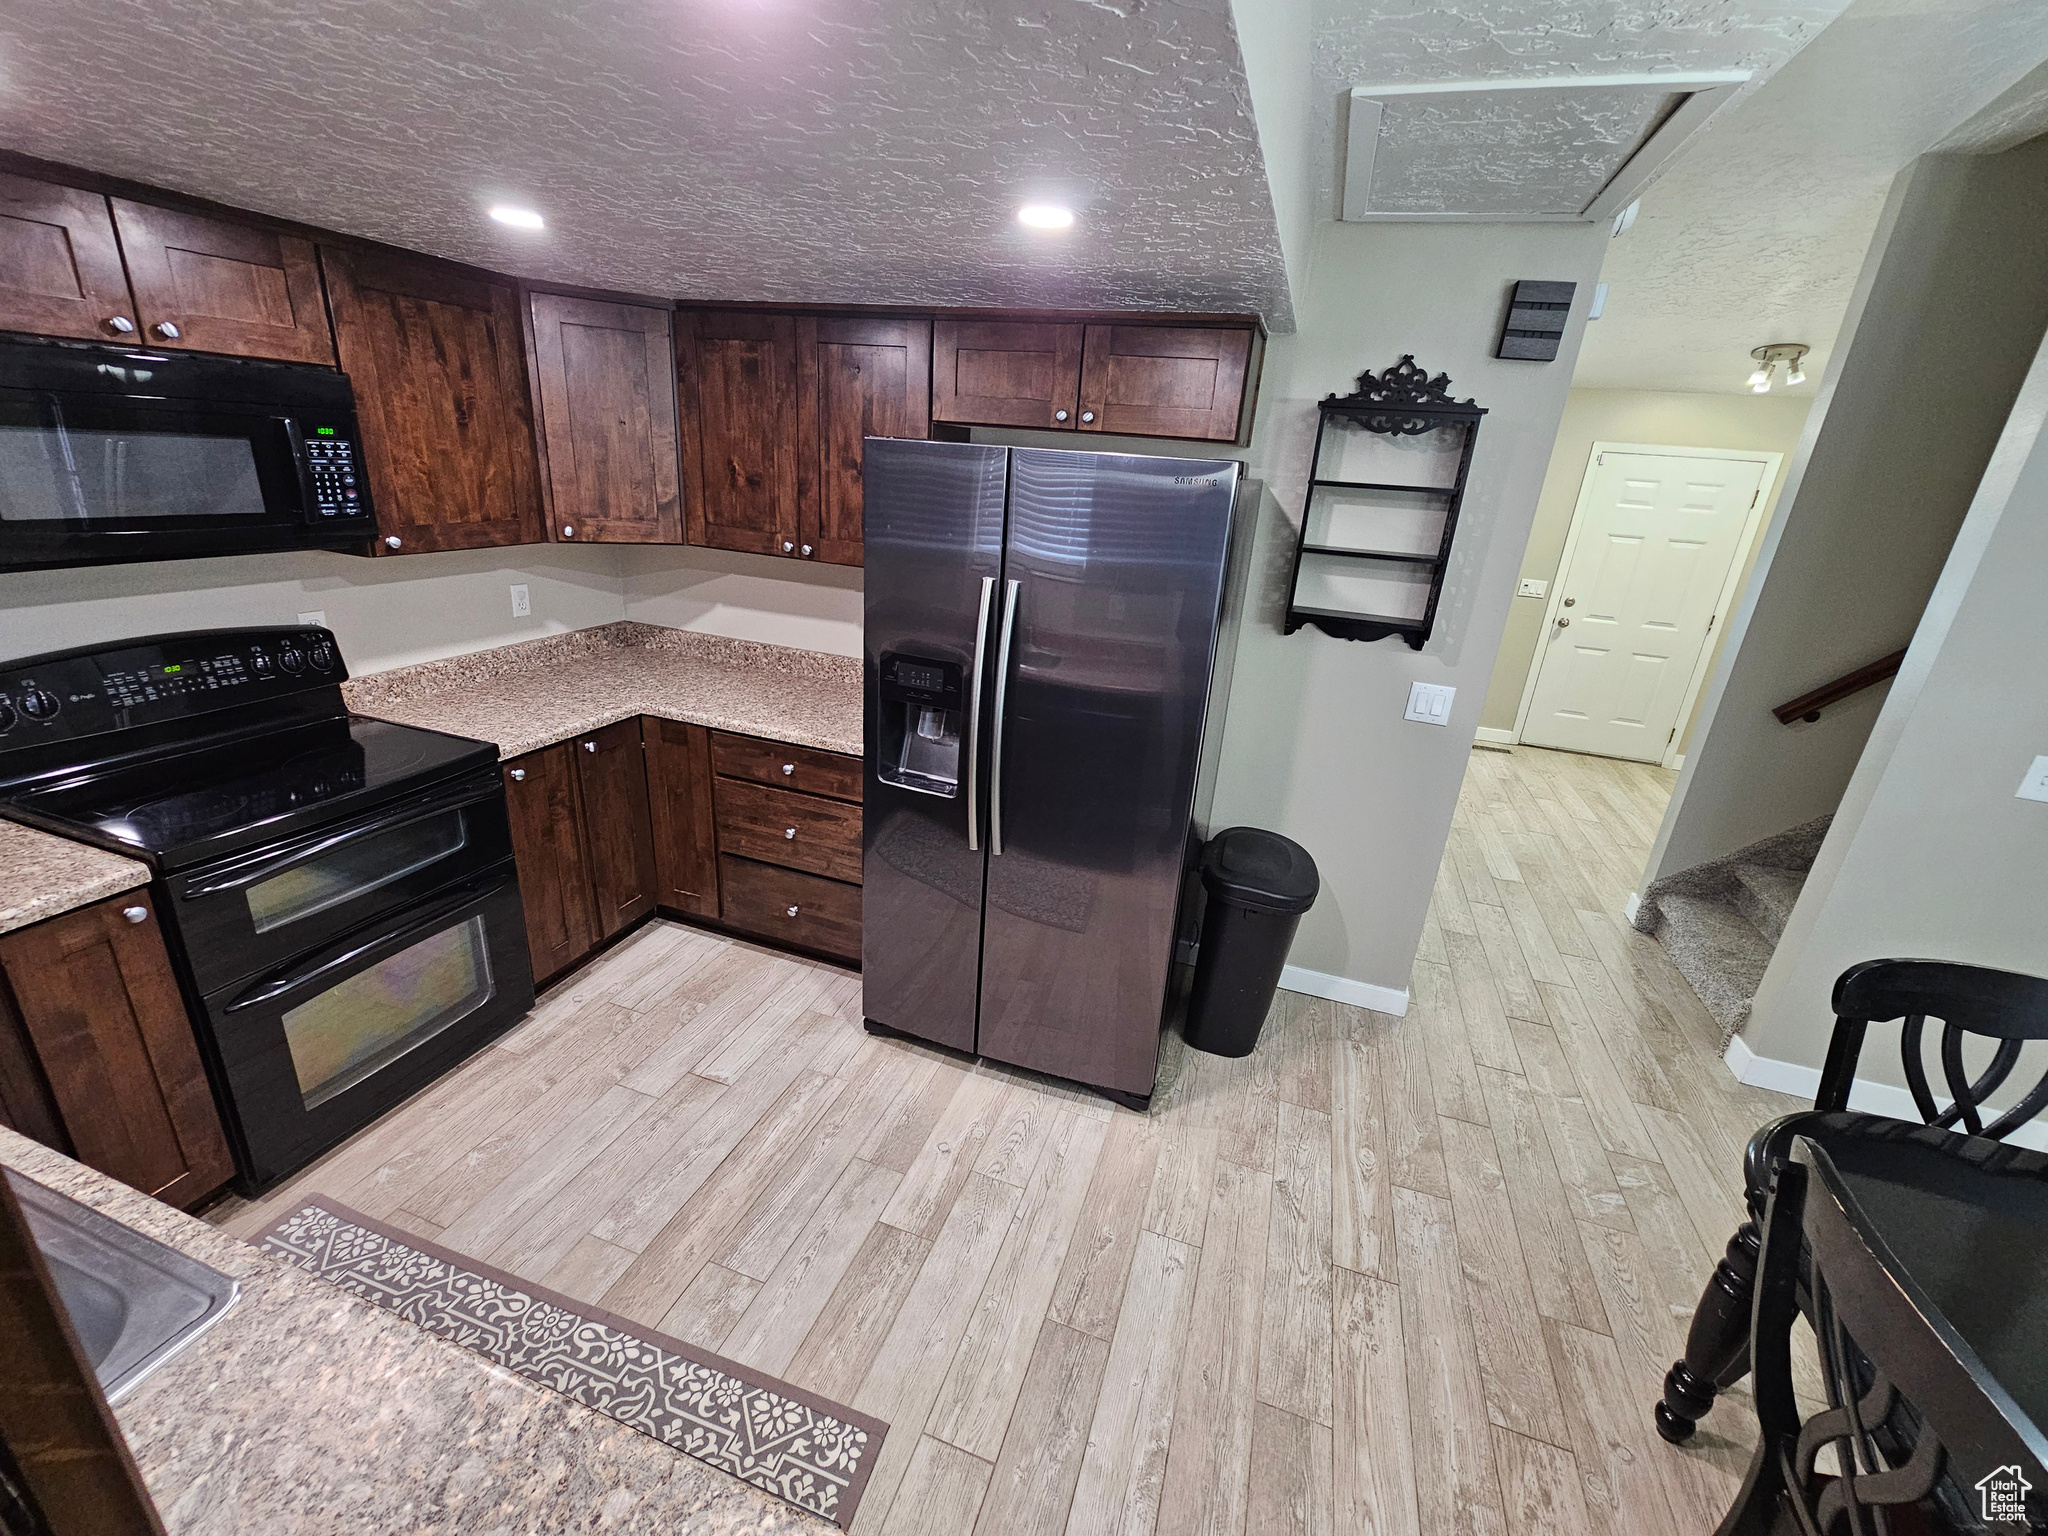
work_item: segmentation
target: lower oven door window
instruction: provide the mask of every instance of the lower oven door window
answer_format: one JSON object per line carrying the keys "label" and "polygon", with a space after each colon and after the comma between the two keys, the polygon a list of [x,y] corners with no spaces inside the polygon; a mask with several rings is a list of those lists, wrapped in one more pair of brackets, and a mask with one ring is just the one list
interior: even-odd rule
{"label": "lower oven door window", "polygon": [[510,862],[268,972],[206,994],[202,1035],[222,1088],[223,1105],[245,1192],[261,1192],[444,1074],[517,1022],[532,1006],[533,988],[519,894]]}
{"label": "lower oven door window", "polygon": [[440,1034],[491,1001],[494,990],[483,918],[479,916],[431,935],[284,1012],[280,1019],[306,1109],[317,1108]]}

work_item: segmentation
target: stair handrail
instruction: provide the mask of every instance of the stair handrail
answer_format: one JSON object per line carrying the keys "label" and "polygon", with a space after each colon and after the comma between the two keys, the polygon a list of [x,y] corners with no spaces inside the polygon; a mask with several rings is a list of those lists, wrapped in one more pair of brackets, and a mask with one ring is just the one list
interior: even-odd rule
{"label": "stair handrail", "polygon": [[1811,722],[1819,719],[1823,709],[1893,676],[1899,671],[1907,652],[1904,648],[1845,674],[1824,685],[1774,708],[1772,712],[1781,723],[1789,725],[1796,720]]}

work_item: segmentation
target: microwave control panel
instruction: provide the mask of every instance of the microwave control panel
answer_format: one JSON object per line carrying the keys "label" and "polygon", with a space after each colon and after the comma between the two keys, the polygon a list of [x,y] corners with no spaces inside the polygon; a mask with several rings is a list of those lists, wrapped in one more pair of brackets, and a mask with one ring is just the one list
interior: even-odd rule
{"label": "microwave control panel", "polygon": [[303,437],[305,463],[314,519],[361,517],[367,508],[362,492],[360,459],[353,440],[331,427],[314,426]]}

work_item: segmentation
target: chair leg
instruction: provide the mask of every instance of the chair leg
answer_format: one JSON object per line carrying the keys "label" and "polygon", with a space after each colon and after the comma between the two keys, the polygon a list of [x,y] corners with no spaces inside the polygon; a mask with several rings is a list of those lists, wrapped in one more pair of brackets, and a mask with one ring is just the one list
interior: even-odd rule
{"label": "chair leg", "polygon": [[1741,1379],[1749,1370],[1751,1316],[1761,1236],[1755,1219],[1745,1221],[1732,1238],[1704,1290],[1688,1332],[1685,1353],[1667,1372],[1663,1397],[1653,1411],[1659,1435],[1676,1445],[1690,1438],[1698,1421],[1710,1410],[1717,1394]]}

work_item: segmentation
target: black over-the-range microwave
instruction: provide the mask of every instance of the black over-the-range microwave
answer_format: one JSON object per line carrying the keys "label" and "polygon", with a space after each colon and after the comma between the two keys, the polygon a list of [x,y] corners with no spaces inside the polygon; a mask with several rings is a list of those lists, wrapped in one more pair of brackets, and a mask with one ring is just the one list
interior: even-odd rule
{"label": "black over-the-range microwave", "polygon": [[154,351],[141,347],[0,338],[0,571],[313,548],[365,551],[373,531],[371,502],[359,446],[353,391],[345,374],[322,367]]}

